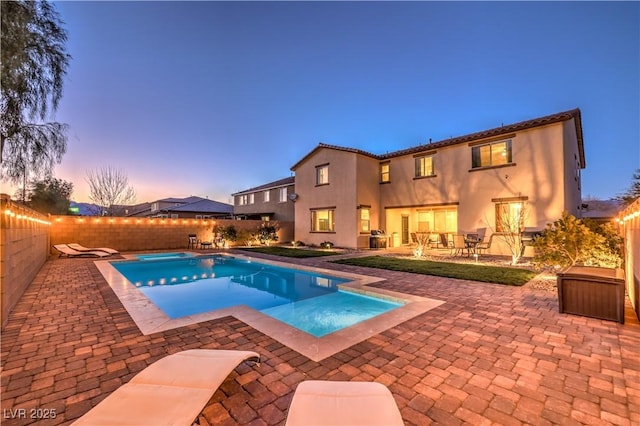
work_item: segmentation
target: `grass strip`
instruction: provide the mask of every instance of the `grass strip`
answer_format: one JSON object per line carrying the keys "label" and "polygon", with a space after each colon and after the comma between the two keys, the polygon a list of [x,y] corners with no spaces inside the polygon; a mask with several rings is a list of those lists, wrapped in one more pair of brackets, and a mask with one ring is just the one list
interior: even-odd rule
{"label": "grass strip", "polygon": [[306,249],[299,249],[274,246],[272,247],[255,247],[237,248],[240,250],[280,256],[294,258],[307,258],[335,255],[339,253],[335,251],[330,251]]}
{"label": "grass strip", "polygon": [[517,286],[522,286],[538,274],[527,269],[447,262],[438,262],[426,260],[376,256],[367,256],[369,257],[351,258],[331,261],[334,263],[390,270],[437,276],[508,285]]}

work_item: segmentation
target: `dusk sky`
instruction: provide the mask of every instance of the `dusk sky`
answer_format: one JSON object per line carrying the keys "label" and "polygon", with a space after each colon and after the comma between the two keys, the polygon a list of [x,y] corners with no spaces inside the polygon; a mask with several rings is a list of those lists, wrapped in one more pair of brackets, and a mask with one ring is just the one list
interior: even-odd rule
{"label": "dusk sky", "polygon": [[379,154],[496,127],[580,107],[582,114],[587,168],[583,172],[583,197],[609,198],[629,188],[634,170],[640,167],[640,2],[499,2],[495,3],[431,2],[59,2],[55,4],[69,33],[68,50],[72,57],[63,98],[55,120],[70,124],[68,151],[53,175],[74,183],[74,201],[88,201],[87,171],[110,165],[124,170],[137,193],[137,202],[196,195],[230,203],[230,194],[291,175],[290,167],[321,142],[360,149]]}

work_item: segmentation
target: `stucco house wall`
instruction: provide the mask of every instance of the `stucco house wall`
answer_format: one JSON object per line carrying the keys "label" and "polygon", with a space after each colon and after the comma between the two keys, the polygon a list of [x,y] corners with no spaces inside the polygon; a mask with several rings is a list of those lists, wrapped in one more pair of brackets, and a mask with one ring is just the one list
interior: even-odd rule
{"label": "stucco house wall", "polygon": [[[296,205],[296,239],[313,244],[328,240],[345,247],[368,247],[368,233],[361,232],[358,209],[365,205],[371,210],[370,229],[383,229],[392,236],[391,245],[410,243],[409,233],[418,231],[418,214],[422,211],[447,211],[447,232],[470,233],[485,229],[487,239],[496,229],[496,205],[500,203],[524,203],[526,211],[525,227],[532,229],[543,229],[548,223],[557,219],[565,211],[575,215],[580,214],[580,169],[585,167],[579,109],[520,123],[383,155],[376,155],[355,149],[321,144],[291,168],[296,172],[297,191],[301,198]],[[494,166],[472,168],[472,150],[476,145],[511,140],[511,163]],[[328,236],[310,231],[310,209],[330,206],[336,209],[334,235]],[[433,159],[433,175],[415,177],[415,157],[430,155]],[[315,171],[317,166],[325,163],[330,165],[330,184],[318,188],[315,184]],[[390,171],[390,182],[380,183],[380,166],[388,162]],[[505,251],[496,240],[493,251],[499,253]]]}

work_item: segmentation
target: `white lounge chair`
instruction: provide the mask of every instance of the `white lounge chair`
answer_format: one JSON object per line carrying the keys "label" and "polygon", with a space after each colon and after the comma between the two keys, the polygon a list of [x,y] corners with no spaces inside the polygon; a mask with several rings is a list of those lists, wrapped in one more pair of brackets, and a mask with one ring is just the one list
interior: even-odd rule
{"label": "white lounge chair", "polygon": [[59,244],[57,245],[53,245],[54,249],[55,249],[60,253],[59,257],[65,256],[70,257],[106,257],[112,255],[103,251],[81,251],[75,250],[71,248],[64,244]]}
{"label": "white lounge chair", "polygon": [[303,381],[297,386],[287,415],[286,426],[326,426],[330,425],[353,426],[387,426],[404,425],[400,412],[394,399],[387,387],[380,383],[374,382],[309,381]]}
{"label": "white lounge chair", "polygon": [[155,362],[140,372],[127,383],[120,387],[79,419],[72,424],[74,425],[191,425],[225,379],[242,361],[253,359],[259,361],[259,354],[250,351],[194,349],[172,354]]}
{"label": "white lounge chair", "polygon": [[76,243],[70,243],[66,245],[75,250],[83,252],[94,251],[100,251],[105,252],[111,254],[119,254],[119,251],[118,251],[114,249],[105,247],[95,248],[89,248]]}

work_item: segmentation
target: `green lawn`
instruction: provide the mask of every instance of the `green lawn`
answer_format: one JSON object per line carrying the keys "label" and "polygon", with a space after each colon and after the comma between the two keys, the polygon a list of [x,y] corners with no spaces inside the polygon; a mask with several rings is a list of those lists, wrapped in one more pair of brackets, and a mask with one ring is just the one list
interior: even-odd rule
{"label": "green lawn", "polygon": [[437,262],[417,259],[373,256],[331,261],[334,263],[375,268],[437,276],[470,280],[500,284],[519,286],[523,285],[534,277],[536,273],[526,269],[444,262]]}
{"label": "green lawn", "polygon": [[273,246],[271,247],[253,247],[239,248],[239,250],[247,251],[294,258],[305,258],[336,255],[340,252],[333,251],[315,250],[307,249],[301,249]]}

